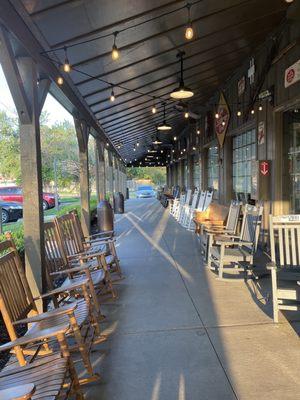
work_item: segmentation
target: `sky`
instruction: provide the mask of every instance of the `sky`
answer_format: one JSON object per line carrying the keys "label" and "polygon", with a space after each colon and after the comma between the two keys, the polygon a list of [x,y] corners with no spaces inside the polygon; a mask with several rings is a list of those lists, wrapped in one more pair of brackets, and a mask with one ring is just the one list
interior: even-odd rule
{"label": "sky", "polygon": [[[66,120],[73,122],[73,119],[70,113],[63,108],[50,94],[48,94],[44,105],[43,110],[47,112],[49,116],[48,121],[48,125],[52,125],[56,122],[60,122]],[[17,115],[15,106],[9,89],[2,69],[0,64],[0,110],[4,110],[11,116],[15,116]]]}

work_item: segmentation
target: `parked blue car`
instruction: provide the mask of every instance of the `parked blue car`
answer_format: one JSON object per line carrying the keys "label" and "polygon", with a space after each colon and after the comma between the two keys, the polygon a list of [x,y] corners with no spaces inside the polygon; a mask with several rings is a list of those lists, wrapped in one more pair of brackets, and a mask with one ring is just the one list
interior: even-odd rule
{"label": "parked blue car", "polygon": [[154,190],[153,190],[152,186],[139,186],[136,192],[136,197],[139,198],[152,198],[156,195]]}

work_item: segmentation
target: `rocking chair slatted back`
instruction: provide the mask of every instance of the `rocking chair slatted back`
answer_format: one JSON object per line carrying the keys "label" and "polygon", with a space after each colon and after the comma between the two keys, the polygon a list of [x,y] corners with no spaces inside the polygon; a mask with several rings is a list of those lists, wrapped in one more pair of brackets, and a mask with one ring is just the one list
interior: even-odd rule
{"label": "rocking chair slatted back", "polygon": [[271,255],[271,259],[276,265],[285,266],[300,266],[300,215],[291,215],[275,216],[269,215],[270,227],[270,239]]}
{"label": "rocking chair slatted back", "polygon": [[45,258],[47,270],[47,274],[46,274],[48,286],[51,287],[53,286],[52,281],[49,275],[52,273],[61,271],[65,269],[67,264],[67,260],[64,248],[62,245],[60,237],[55,224],[52,220],[51,222],[44,223],[44,231],[45,253]]}
{"label": "rocking chair slatted back", "polygon": [[0,310],[4,320],[8,328],[9,334],[13,341],[16,337],[12,324],[13,322],[26,317],[31,310],[36,311],[36,307],[22,266],[18,255],[10,239],[0,243],[0,251],[5,254],[0,257]]}
{"label": "rocking chair slatted back", "polygon": [[[245,210],[241,229],[241,233],[240,237],[241,241],[244,241],[253,243],[252,248],[252,252],[256,251],[258,241],[260,232],[261,224],[261,219],[263,211],[263,205],[252,206],[247,204],[245,207]],[[248,247],[250,246],[245,246]]]}
{"label": "rocking chair slatted back", "polygon": [[187,205],[191,204],[190,203],[192,192],[191,188],[190,190],[189,188],[186,194],[185,201],[186,206]]}
{"label": "rocking chair slatted back", "polygon": [[208,207],[212,201],[213,195],[213,191],[208,191],[206,194],[205,200],[203,206],[203,211],[205,211]]}
{"label": "rocking chair slatted back", "polygon": [[70,213],[56,218],[55,217],[54,221],[58,231],[60,239],[64,247],[67,256],[68,256],[80,253],[84,251],[83,243],[80,237],[80,233],[79,233],[75,223],[74,222],[74,216]]}
{"label": "rocking chair slatted back", "polygon": [[195,189],[192,200],[191,208],[193,211],[196,207],[197,201],[198,201],[199,191],[198,189]]}
{"label": "rocking chair slatted back", "polygon": [[197,206],[197,210],[199,211],[203,211],[205,202],[205,200],[207,192],[205,191],[201,191],[199,198],[198,204]]}
{"label": "rocking chair slatted back", "polygon": [[237,226],[241,208],[241,206],[239,202],[233,200],[232,202],[231,200],[230,208],[228,213],[228,217],[226,225],[226,230],[232,232],[236,232]]}

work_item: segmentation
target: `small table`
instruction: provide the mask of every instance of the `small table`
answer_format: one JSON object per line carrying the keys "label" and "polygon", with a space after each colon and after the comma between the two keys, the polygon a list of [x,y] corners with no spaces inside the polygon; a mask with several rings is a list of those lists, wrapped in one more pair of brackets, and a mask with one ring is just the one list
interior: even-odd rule
{"label": "small table", "polygon": [[33,384],[25,384],[27,385],[17,386],[1,390],[0,391],[0,399],[3,400],[30,400],[33,395],[35,391],[35,385]]}

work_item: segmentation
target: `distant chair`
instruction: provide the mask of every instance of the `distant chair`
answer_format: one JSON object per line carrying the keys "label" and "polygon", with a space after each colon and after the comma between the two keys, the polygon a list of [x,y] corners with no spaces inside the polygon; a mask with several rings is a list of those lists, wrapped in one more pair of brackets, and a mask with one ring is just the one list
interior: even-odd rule
{"label": "distant chair", "polygon": [[270,235],[271,257],[272,262],[266,267],[271,270],[272,286],[273,310],[273,316],[274,322],[278,322],[279,316],[279,310],[299,311],[300,307],[300,255],[300,215],[291,215],[275,216],[269,215],[270,227]]}

